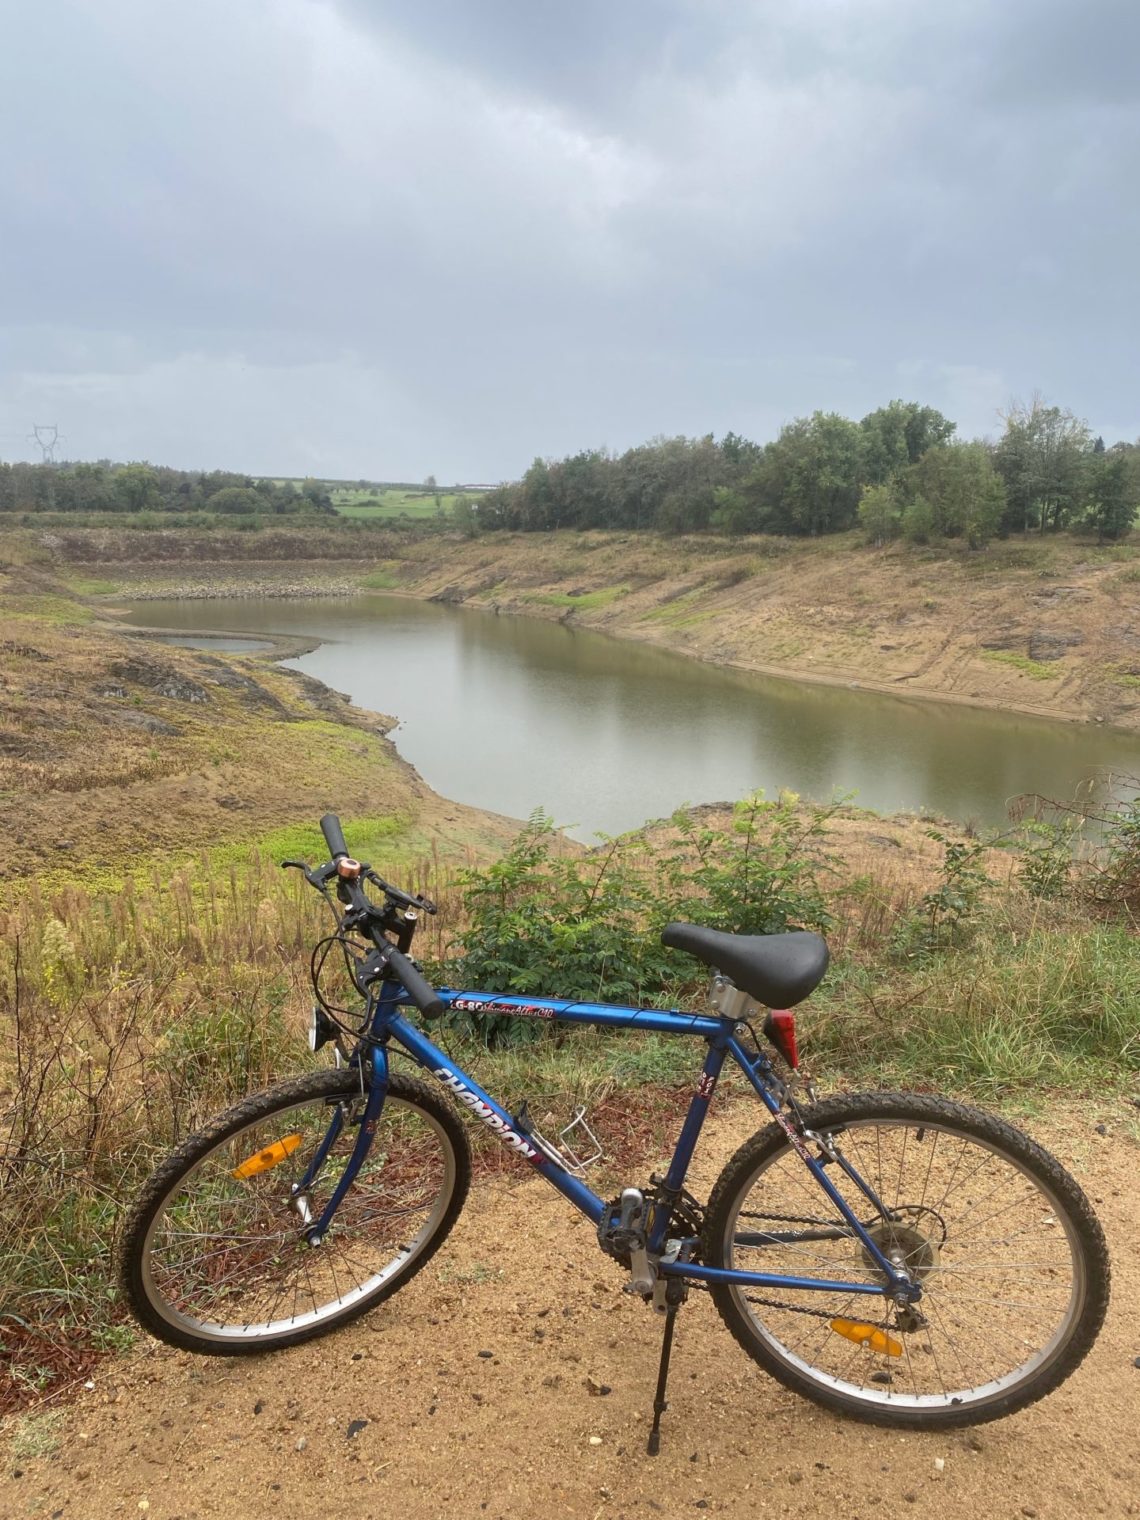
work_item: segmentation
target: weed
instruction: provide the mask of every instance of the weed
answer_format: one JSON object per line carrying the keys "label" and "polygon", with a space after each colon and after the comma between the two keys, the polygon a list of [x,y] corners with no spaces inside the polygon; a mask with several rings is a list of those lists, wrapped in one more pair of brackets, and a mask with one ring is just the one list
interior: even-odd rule
{"label": "weed", "polygon": [[[555,854],[553,824],[539,811],[503,858],[486,869],[468,871],[462,878],[466,924],[456,944],[460,980],[469,987],[488,986],[516,994],[640,1004],[669,998],[695,976],[692,962],[680,960],[660,944],[660,929],[673,918],[745,934],[778,932],[794,924],[825,925],[830,919],[817,878],[828,865],[814,846],[824,833],[827,809],[799,809],[794,798],[771,803],[758,794],[737,805],[728,831],[702,825],[684,809],[673,816],[674,837],[662,847],[629,836],[609,841],[589,858]],[[508,1037],[534,1039],[542,1027],[505,1018],[478,1022],[491,1044]]]}
{"label": "weed", "polygon": [[67,580],[68,586],[80,596],[104,596],[116,594],[120,589],[119,584],[110,580],[68,575]]}
{"label": "weed", "polygon": [[944,846],[944,860],[940,879],[936,886],[922,896],[912,914],[898,926],[895,936],[896,949],[911,957],[961,945],[973,930],[982,906],[983,890],[991,883],[982,864],[986,846],[982,843],[953,840],[937,829],[927,829],[927,836]]}
{"label": "weed", "polygon": [[59,1447],[67,1414],[61,1410],[47,1410],[38,1413],[25,1415],[17,1421],[10,1444],[12,1458],[25,1460],[51,1456]]}
{"label": "weed", "polygon": [[588,611],[604,607],[628,593],[629,586],[623,584],[598,589],[587,592],[559,592],[524,594],[521,599],[537,604],[564,608],[576,611]]}
{"label": "weed", "polygon": [[400,577],[396,571],[384,569],[379,569],[360,579],[361,588],[372,590],[388,590],[397,588],[400,584]]}
{"label": "weed", "polygon": [[1065,895],[1075,866],[1073,850],[1081,822],[1071,817],[1061,822],[1031,820],[1025,826],[1025,838],[1020,851],[1017,874],[1026,891],[1033,897],[1041,899],[1056,899]]}
{"label": "weed", "polygon": [[1037,680],[1053,680],[1059,676],[1060,671],[1052,665],[1033,660],[1027,656],[1008,650],[984,650],[981,655],[986,661],[1010,667]]}
{"label": "weed", "polygon": [[503,1274],[502,1269],[495,1269],[476,1261],[468,1267],[462,1267],[446,1263],[439,1268],[438,1275],[441,1283],[454,1283],[462,1285],[479,1285],[502,1278]]}

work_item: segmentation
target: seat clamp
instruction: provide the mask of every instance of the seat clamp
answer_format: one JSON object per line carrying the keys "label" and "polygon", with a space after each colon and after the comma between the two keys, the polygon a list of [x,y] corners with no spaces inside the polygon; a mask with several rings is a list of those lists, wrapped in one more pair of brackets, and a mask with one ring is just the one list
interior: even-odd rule
{"label": "seat clamp", "polygon": [[754,1000],[744,991],[738,988],[728,979],[718,974],[713,977],[710,989],[710,1004],[721,1016],[736,1021],[744,1018],[754,1005]]}

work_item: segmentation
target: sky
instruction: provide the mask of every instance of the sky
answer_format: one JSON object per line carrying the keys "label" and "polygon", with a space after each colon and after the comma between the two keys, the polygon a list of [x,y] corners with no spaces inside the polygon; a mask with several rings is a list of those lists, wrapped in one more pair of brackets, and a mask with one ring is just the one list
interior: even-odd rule
{"label": "sky", "polygon": [[817,407],[857,417],[897,396],[940,407],[966,436],[998,435],[1001,409],[1036,392],[1084,417],[1109,442],[1140,437],[1140,68],[1140,6],[1128,0],[569,0],[0,0],[0,459],[39,458],[33,425],[57,424],[60,455],[335,478],[490,482],[518,477],[534,457],[630,446],[657,435],[737,432],[761,442]]}

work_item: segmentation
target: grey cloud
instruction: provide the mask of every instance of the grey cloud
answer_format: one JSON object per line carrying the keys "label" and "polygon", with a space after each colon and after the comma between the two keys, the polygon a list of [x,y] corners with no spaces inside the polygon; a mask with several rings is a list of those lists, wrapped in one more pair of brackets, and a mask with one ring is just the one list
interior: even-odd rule
{"label": "grey cloud", "polygon": [[1130,72],[1140,14],[1127,4],[840,2],[739,4],[721,0],[447,3],[352,0],[173,0],[44,0],[11,10],[0,72],[0,454],[11,453],[38,408],[54,409],[77,451],[286,472],[499,478],[522,470],[531,457],[603,442],[619,448],[658,431],[736,430],[764,438],[792,415],[823,405],[857,415],[900,391],[945,407],[967,433],[993,430],[997,405],[1038,386],[1109,431],[1140,432],[1134,387],[1136,183],[1140,162],[1140,100]]}

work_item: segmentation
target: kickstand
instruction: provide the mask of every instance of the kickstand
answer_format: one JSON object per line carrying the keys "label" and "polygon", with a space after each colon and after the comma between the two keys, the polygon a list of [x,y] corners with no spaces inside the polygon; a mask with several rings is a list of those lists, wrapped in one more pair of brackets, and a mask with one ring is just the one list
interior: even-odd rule
{"label": "kickstand", "polygon": [[660,1447],[660,1424],[661,1416],[668,1408],[665,1395],[674,1330],[674,1325],[678,1304],[674,1303],[667,1305],[665,1324],[654,1406],[654,1420],[648,1439],[647,1451],[649,1455],[658,1455]]}

